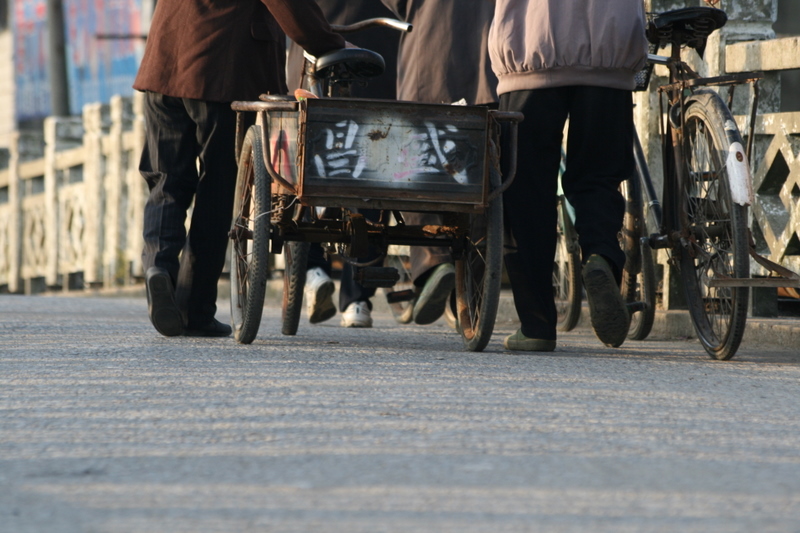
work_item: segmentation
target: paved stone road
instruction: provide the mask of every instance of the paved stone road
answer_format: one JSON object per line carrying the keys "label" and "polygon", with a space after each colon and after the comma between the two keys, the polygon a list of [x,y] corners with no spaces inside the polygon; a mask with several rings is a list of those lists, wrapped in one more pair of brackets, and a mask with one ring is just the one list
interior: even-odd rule
{"label": "paved stone road", "polygon": [[499,340],[514,327],[502,323],[486,352],[464,353],[457,336],[441,322],[428,327],[400,326],[381,314],[373,330],[347,330],[332,324],[313,327],[303,322],[297,338],[280,336],[277,310],[268,309],[257,341],[246,347],[227,339],[169,339],[158,336],[148,322],[143,298],[108,298],[0,296],[0,532],[234,532],[238,531],[357,532],[407,531],[800,532],[800,355],[796,348],[744,348],[733,362],[711,362],[695,341],[657,340],[627,343],[619,350],[603,348],[586,329],[564,335],[554,355],[518,355],[504,352]]}

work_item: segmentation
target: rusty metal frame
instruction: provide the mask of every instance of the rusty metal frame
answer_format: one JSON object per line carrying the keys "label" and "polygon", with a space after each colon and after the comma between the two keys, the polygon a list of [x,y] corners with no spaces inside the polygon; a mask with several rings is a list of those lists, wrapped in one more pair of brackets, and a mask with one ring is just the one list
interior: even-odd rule
{"label": "rusty metal frame", "polygon": [[[682,140],[685,123],[685,92],[697,87],[716,86],[731,86],[730,98],[736,85],[752,84],[753,92],[748,129],[746,152],[749,162],[755,135],[755,124],[759,94],[758,81],[764,77],[764,72],[747,72],[704,78],[697,75],[680,57],[680,46],[672,46],[672,56],[665,62],[670,72],[670,83],[659,87],[659,104],[661,111],[659,121],[659,130],[663,152],[667,149],[667,135],[670,139],[673,154],[674,174],[666,167],[668,158],[663,158],[664,169],[663,212],[661,233],[650,237],[649,242],[653,248],[670,248],[686,254],[689,247],[685,243],[691,242],[692,236],[681,234],[674,225],[675,213],[678,204],[673,192],[682,190],[682,182],[686,179]],[[775,275],[764,278],[744,278],[716,277],[709,281],[708,287],[800,287],[800,275],[759,255],[750,236],[749,254],[757,263]],[[675,106],[679,106],[680,117],[671,116]],[[679,223],[684,229],[689,226],[688,221],[682,219]],[[663,103],[665,98],[668,104],[665,117]]]}

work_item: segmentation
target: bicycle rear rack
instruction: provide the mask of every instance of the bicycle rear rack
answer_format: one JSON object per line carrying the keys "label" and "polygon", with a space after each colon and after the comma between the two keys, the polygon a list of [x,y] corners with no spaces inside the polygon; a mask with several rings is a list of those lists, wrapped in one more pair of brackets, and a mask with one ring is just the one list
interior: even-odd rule
{"label": "bicycle rear rack", "polygon": [[740,287],[744,286],[749,287],[787,287],[800,288],[800,275],[758,254],[755,250],[755,245],[751,235],[749,252],[751,257],[760,265],[766,269],[772,274],[777,274],[761,278],[747,278],[715,277],[709,280],[708,287]]}

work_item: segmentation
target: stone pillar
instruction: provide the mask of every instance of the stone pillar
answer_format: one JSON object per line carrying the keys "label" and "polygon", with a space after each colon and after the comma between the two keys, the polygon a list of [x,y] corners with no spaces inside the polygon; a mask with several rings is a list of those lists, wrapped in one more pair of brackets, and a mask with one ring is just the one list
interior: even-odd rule
{"label": "stone pillar", "polygon": [[103,281],[103,242],[106,228],[104,222],[104,210],[103,177],[105,170],[105,162],[103,154],[103,136],[108,129],[109,115],[108,106],[100,103],[86,104],[83,110],[83,120],[84,132],[83,141],[85,157],[84,162],[84,185],[86,193],[86,216],[87,220],[86,235],[87,246],[84,267],[84,282],[90,287],[95,287],[101,285]]}
{"label": "stone pillar", "polygon": [[130,101],[118,96],[111,98],[110,111],[111,125],[108,137],[107,165],[103,183],[105,198],[105,208],[104,224],[107,229],[104,244],[104,284],[108,287],[121,284],[125,281],[127,269],[124,252],[128,222],[126,210],[127,197],[125,193],[126,179],[127,154],[123,145],[123,132],[130,127],[131,119]]}
{"label": "stone pillar", "polygon": [[[44,122],[45,144],[45,162],[44,185],[45,201],[49,215],[45,224],[47,263],[45,275],[45,282],[48,287],[55,288],[60,287],[58,254],[59,250],[58,238],[60,225],[62,221],[59,211],[58,190],[63,171],[57,168],[57,152],[81,146],[83,134],[82,127],[82,121],[80,117],[47,117]],[[68,282],[64,280],[64,288]]]}
{"label": "stone pillar", "polygon": [[21,277],[22,253],[22,187],[20,173],[20,133],[16,131],[10,135],[9,152],[9,162],[8,166],[9,174],[8,195],[10,220],[9,225],[9,257],[8,290],[12,293],[22,292],[24,288]]}

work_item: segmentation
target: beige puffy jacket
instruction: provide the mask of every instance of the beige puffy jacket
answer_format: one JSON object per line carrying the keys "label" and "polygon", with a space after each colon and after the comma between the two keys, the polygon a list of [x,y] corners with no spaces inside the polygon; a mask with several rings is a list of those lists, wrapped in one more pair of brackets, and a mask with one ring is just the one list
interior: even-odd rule
{"label": "beige puffy jacket", "polygon": [[494,20],[489,35],[489,49],[493,69],[499,80],[498,94],[514,91],[573,85],[590,85],[630,90],[634,88],[634,74],[644,66],[647,53],[643,0],[497,0]]}

